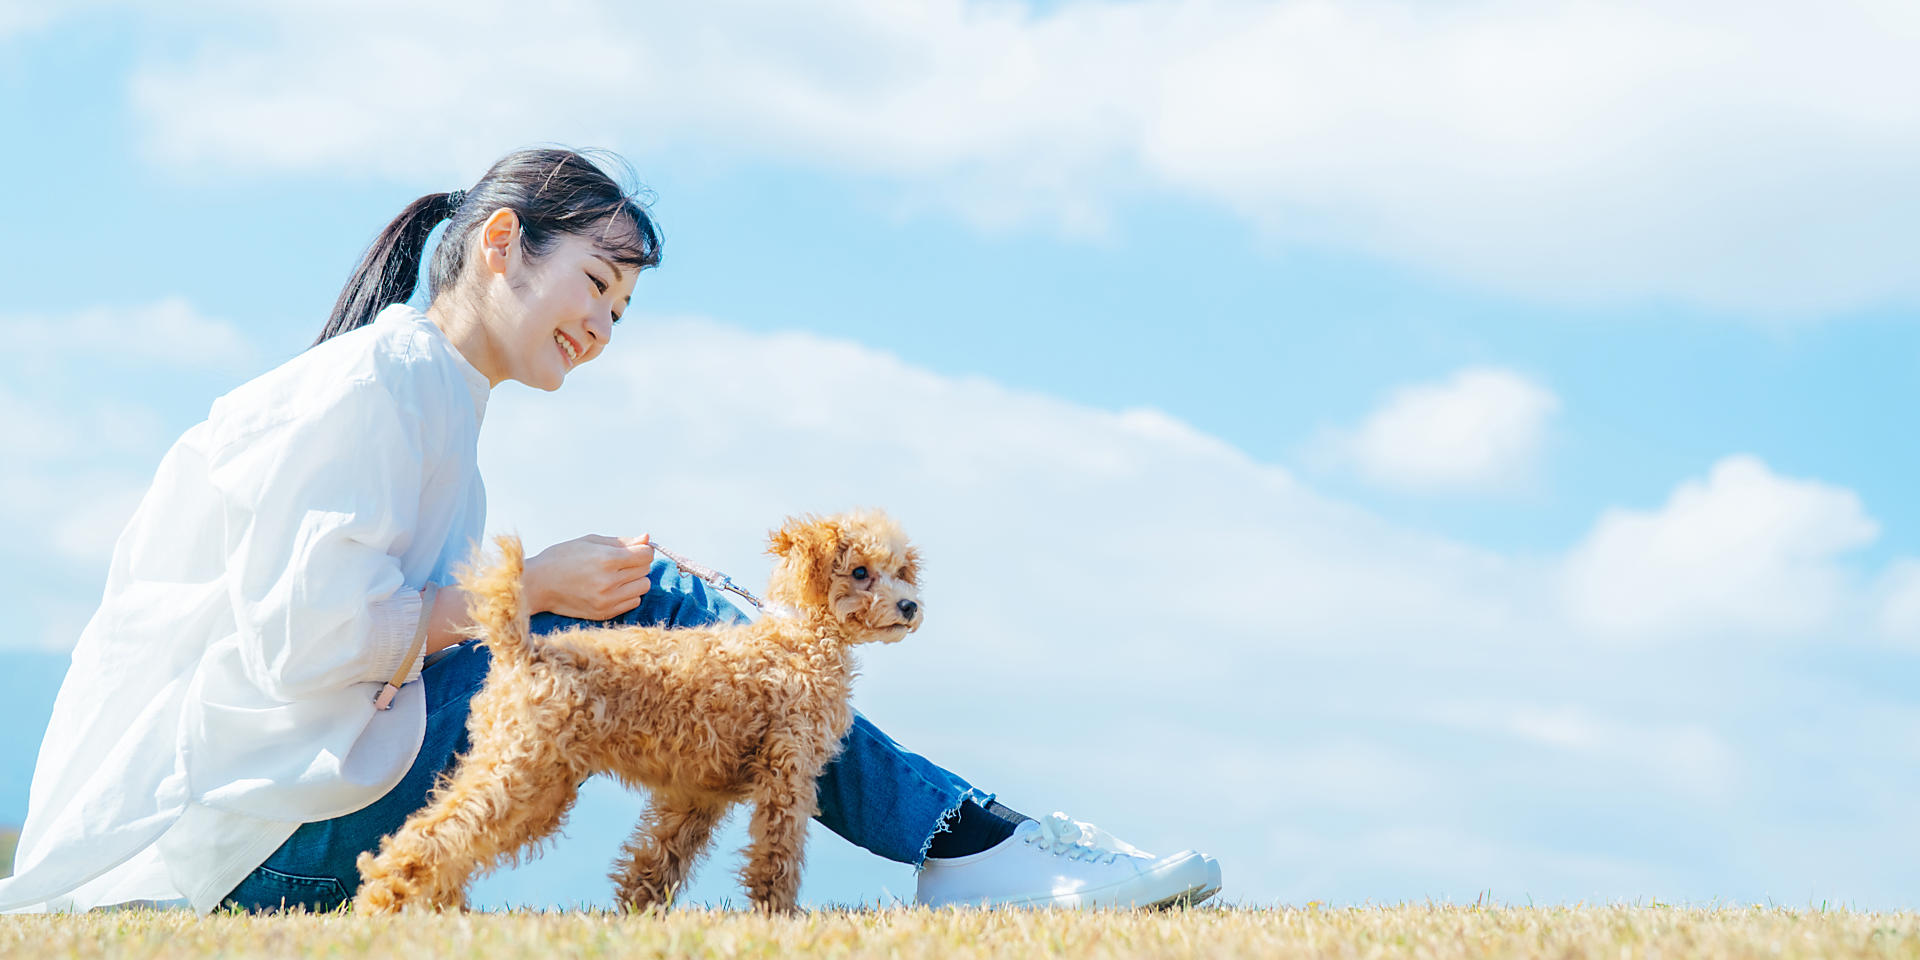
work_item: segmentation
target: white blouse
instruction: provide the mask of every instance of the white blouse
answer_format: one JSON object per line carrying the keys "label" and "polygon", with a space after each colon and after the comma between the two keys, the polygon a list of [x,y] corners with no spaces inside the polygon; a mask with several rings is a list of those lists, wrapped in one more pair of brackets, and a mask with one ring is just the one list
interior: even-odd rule
{"label": "white blouse", "polygon": [[390,711],[375,711],[374,695],[402,664],[422,613],[419,591],[430,581],[446,583],[483,534],[485,502],[475,451],[490,384],[420,311],[399,304],[382,310],[371,324],[330,339],[222,397],[166,454],[147,493],[116,543],[102,602],[79,638],[39,754],[13,876],[0,882],[0,911],[80,910],[137,900],[185,900],[204,915],[301,825],[361,809],[392,789],[415,759],[426,729],[419,656]]}

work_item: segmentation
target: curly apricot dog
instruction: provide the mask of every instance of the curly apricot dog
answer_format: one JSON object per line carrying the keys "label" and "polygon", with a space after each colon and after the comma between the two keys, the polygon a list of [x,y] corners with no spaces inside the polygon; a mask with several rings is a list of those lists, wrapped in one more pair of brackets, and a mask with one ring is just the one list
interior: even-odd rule
{"label": "curly apricot dog", "polygon": [[515,859],[561,826],[583,780],[600,772],[651,791],[652,802],[611,874],[621,905],[632,909],[671,904],[731,803],[754,801],[749,857],[739,877],[756,909],[795,911],[808,821],[817,811],[816,780],[851,725],[850,689],[856,670],[853,645],[897,641],[920,626],[917,552],[884,513],[865,513],[791,519],[769,539],[777,560],[768,598],[784,611],[745,625],[670,629],[636,626],[579,628],[532,639],[522,591],[523,547],[515,537],[496,538],[504,559],[490,569],[461,571],[477,636],[485,638],[494,657],[487,683],[471,702],[469,750],[424,807],[357,864],[363,880],[354,905],[357,912],[391,912],[407,907],[463,907],[473,874]]}

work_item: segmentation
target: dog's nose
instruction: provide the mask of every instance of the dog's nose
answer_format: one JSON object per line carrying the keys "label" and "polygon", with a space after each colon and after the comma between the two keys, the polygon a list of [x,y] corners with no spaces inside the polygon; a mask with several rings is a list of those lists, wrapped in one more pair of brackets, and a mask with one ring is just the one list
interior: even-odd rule
{"label": "dog's nose", "polygon": [[897,606],[903,616],[909,621],[914,619],[918,609],[918,605],[915,601],[909,600],[902,600],[898,602]]}

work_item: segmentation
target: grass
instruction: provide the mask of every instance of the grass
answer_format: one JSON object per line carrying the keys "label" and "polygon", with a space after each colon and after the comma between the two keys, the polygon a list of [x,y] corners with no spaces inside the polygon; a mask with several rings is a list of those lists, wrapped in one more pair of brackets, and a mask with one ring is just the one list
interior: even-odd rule
{"label": "grass", "polygon": [[74,916],[0,916],[0,956],[15,960],[46,957],[459,957],[463,960],[563,957],[768,957],[873,958],[1074,956],[1078,957],[1483,958],[1767,957],[1920,957],[1920,914],[1762,908],[1680,908],[1664,906],[1523,907],[1425,905],[1329,909],[1214,906],[1159,912],[1024,912],[893,908],[818,910],[793,919],[773,919],[725,909],[684,909],[661,915],[624,916],[605,912],[455,914],[366,919],[349,915],[215,916],[199,920],[185,911],[130,910]]}

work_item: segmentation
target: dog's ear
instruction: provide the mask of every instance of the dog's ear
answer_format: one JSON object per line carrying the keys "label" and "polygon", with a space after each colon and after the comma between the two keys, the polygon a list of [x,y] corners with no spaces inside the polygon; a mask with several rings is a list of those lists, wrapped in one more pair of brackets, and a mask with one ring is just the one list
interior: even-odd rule
{"label": "dog's ear", "polygon": [[918,585],[922,562],[922,557],[918,548],[910,545],[905,552],[904,567],[901,578],[911,584]]}
{"label": "dog's ear", "polygon": [[808,516],[792,517],[780,528],[771,533],[769,552],[781,558],[779,571],[802,602],[816,606],[826,603],[834,565],[840,552],[841,530],[833,520]]}

